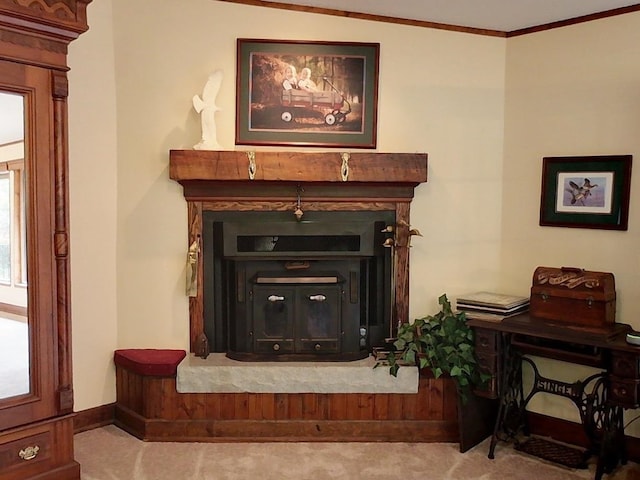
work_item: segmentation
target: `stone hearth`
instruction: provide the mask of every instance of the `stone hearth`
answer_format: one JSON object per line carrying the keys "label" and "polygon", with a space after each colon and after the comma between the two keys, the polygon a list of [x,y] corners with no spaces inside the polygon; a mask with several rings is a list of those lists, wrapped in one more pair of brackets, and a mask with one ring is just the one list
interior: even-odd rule
{"label": "stone hearth", "polygon": [[178,393],[382,393],[395,393],[414,394],[418,392],[419,375],[417,367],[404,367],[399,370],[397,377],[391,376],[387,367],[373,368],[376,360],[372,357],[349,362],[243,362],[230,359],[222,353],[214,353],[203,359],[190,354],[178,365],[176,383]]}

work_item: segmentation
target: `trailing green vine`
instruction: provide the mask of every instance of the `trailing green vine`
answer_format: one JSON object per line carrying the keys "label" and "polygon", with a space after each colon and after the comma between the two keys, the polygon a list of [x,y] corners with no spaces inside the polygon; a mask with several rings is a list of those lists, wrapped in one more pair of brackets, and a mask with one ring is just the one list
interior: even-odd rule
{"label": "trailing green vine", "polygon": [[436,379],[447,373],[455,382],[457,388],[465,404],[471,387],[475,385],[480,385],[488,379],[490,375],[480,373],[477,367],[477,363],[474,353],[474,332],[467,324],[464,312],[454,312],[446,294],[439,296],[440,311],[435,314],[416,319],[412,322],[404,323],[399,326],[394,344],[395,352],[390,352],[385,361],[388,366],[391,375],[396,376],[399,368],[403,365],[415,365],[422,369],[426,368],[431,370]]}

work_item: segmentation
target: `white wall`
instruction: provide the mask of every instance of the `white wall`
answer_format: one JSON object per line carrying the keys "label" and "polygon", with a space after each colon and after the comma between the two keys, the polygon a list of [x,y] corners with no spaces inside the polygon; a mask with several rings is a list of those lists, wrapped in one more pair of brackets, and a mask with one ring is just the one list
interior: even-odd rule
{"label": "white wall", "polygon": [[[224,149],[234,149],[236,39],[240,37],[288,39],[380,42],[382,46],[379,102],[378,151],[429,152],[431,176],[429,187],[418,189],[413,221],[428,236],[415,241],[412,314],[423,314],[437,307],[436,299],[445,287],[451,293],[470,288],[474,280],[456,273],[464,267],[483,274],[491,285],[497,282],[499,242],[505,40],[500,39],[238,5],[207,0],[173,1],[139,0],[135,2],[114,1],[114,10],[118,119],[118,331],[120,347],[186,347],[188,343],[187,300],[184,295],[184,264],[186,256],[186,207],[180,186],[168,179],[168,151],[173,148],[191,148],[200,138],[200,120],[191,105],[191,97],[201,92],[209,72],[220,67],[225,75],[217,103],[223,110],[217,115],[218,139]],[[478,181],[491,187],[476,191],[473,200],[468,197],[469,186]],[[439,223],[440,236],[431,236],[429,225]],[[474,225],[468,229],[467,219],[473,219]],[[288,25],[285,36],[279,26]],[[495,259],[487,264],[479,259]]]}
{"label": "white wall", "polygon": [[[507,49],[507,73],[502,241],[503,286],[523,291],[531,284],[532,274],[536,266],[571,266],[614,273],[617,287],[617,320],[640,328],[640,302],[636,291],[640,281],[640,197],[638,193],[640,170],[635,165],[632,172],[629,231],[610,231],[538,226],[543,156],[631,154],[639,161],[640,141],[640,12],[509,39]],[[568,400],[542,395],[531,404],[533,410],[577,420],[576,408],[566,408]],[[585,370],[549,361],[541,363],[543,376],[563,374],[565,381],[576,381]],[[635,424],[631,432],[640,432]]]}
{"label": "white wall", "polygon": [[89,31],[71,45],[70,160],[75,409],[81,410],[115,401],[112,355],[116,348],[188,348],[188,303],[184,293],[187,239],[186,206],[180,185],[168,179],[168,150],[192,147],[200,138],[200,121],[191,104],[191,96],[201,93],[209,72],[220,67],[226,75],[217,101],[222,110],[217,117],[218,140],[225,149],[234,149],[235,101],[235,49],[237,37],[258,38],[381,42],[378,152],[429,152],[429,183],[417,189],[412,221],[426,236],[415,239],[412,257],[411,315],[423,315],[437,309],[437,297],[445,291],[452,295],[478,287],[494,288],[499,272],[505,39],[251,7],[207,0],[174,1],[170,0],[104,0],[88,5]]}
{"label": "white wall", "polygon": [[620,321],[634,323],[640,306],[634,296],[640,257],[638,253],[637,199],[632,195],[629,232],[538,227],[541,158],[546,155],[636,153],[640,137],[633,136],[640,126],[638,84],[639,13],[515,38],[505,39],[202,0],[102,0],[88,5],[90,30],[70,45],[70,153],[73,329],[76,411],[115,401],[112,355],[115,348],[188,348],[188,303],[183,291],[187,242],[186,207],[180,186],[168,178],[169,149],[191,148],[200,138],[200,120],[191,105],[191,96],[201,93],[209,72],[220,67],[225,75],[218,102],[223,111],[217,114],[218,139],[224,149],[234,150],[235,100],[235,47],[237,37],[376,42],[381,43],[378,152],[429,152],[429,182],[416,189],[411,221],[425,236],[414,239],[411,254],[411,317],[436,311],[438,295],[448,293],[451,299],[475,289],[500,289],[506,293],[527,294],[536,265],[574,265],[614,272],[618,283]]}
{"label": "white wall", "polygon": [[117,297],[116,292],[117,276],[116,242],[117,226],[117,151],[114,59],[111,8],[110,0],[99,0],[88,5],[91,29],[69,47],[70,83],[69,110],[69,154],[71,275],[73,367],[76,412],[115,401],[115,369],[113,365],[113,352],[117,347]]}

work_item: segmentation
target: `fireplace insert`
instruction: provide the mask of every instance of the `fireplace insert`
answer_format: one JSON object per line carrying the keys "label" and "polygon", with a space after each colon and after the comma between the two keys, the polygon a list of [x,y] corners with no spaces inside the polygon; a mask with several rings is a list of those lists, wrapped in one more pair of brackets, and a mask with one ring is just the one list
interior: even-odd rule
{"label": "fireplace insert", "polygon": [[387,226],[395,224],[395,211],[344,212],[340,211],[306,211],[303,220],[299,220],[290,212],[223,212],[207,211],[203,213],[204,311],[204,328],[212,351],[225,352],[230,358],[252,361],[347,361],[367,357],[374,346],[382,345],[389,335],[393,298],[392,248],[385,248],[385,241],[389,236]]}

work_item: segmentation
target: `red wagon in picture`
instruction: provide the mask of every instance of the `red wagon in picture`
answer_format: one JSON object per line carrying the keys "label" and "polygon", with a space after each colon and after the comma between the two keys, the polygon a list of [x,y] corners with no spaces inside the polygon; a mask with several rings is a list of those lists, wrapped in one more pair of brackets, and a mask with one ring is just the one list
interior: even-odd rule
{"label": "red wagon in picture", "polygon": [[324,77],[323,81],[331,86],[332,90],[328,91],[308,91],[296,89],[283,90],[281,97],[281,105],[283,108],[281,115],[281,119],[288,123],[298,118],[310,117],[316,116],[319,111],[324,117],[324,123],[329,126],[339,123],[343,123],[350,112],[351,114],[351,105],[341,93]]}

